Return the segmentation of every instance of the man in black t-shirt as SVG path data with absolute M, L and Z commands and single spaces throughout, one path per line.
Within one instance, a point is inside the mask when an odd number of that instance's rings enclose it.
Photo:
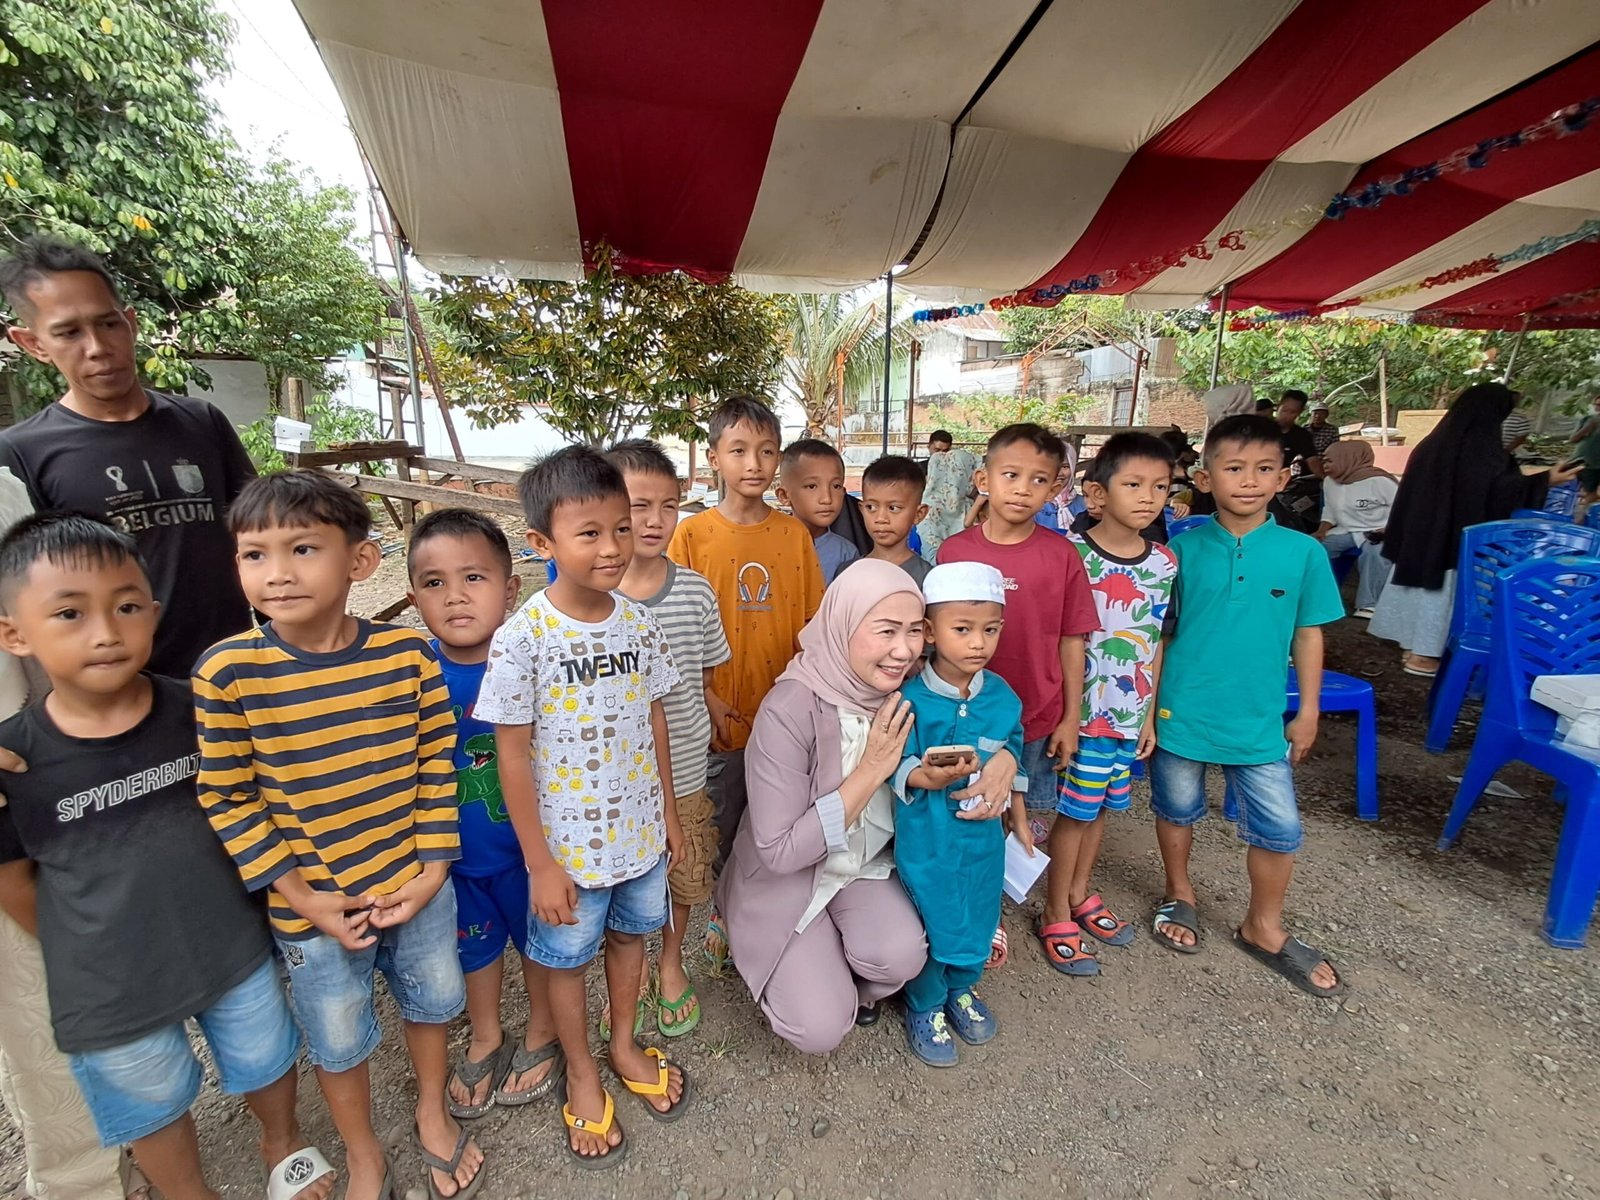
M 51 681 L 47 697 L 0 725 L 0 745 L 20 756 L 27 769 L 0 773 L 0 908 L 40 940 L 55 1040 L 67 1056 L 104 1146 L 132 1142 L 139 1164 L 164 1196 L 200 1195 L 203 1173 L 191 1111 L 203 1077 L 184 1026 L 198 1019 L 225 1092 L 243 1095 L 261 1123 L 264 1164 L 283 1180 L 272 1193 L 327 1200 L 334 1178 L 327 1162 L 301 1139 L 294 1112 L 300 1037 L 277 974 L 264 912 L 250 897 L 197 800 L 199 757 L 190 684 L 145 673 L 158 613 L 133 540 L 100 521 L 79 515 L 41 514 L 24 519 L 0 541 L 0 644 L 9 653 L 33 657 Z
M 1297 423 L 1309 402 L 1305 392 L 1291 389 L 1282 392 L 1276 414 L 1284 450 L 1285 464 L 1290 468 L 1290 480 L 1282 495 L 1283 502 L 1311 530 L 1319 524 L 1322 504 L 1321 477 L 1324 470 L 1313 432 Z
M 255 472 L 235 430 L 223 414 L 206 401 L 143 389 L 135 365 L 136 322 L 98 258 L 80 247 L 36 237 L 0 264 L 0 288 L 19 323 L 7 330 L 10 339 L 33 357 L 56 367 L 68 386 L 60 401 L 0 434 L 0 462 L 25 483 L 38 510 L 78 510 L 106 518 L 137 541 L 163 612 L 150 665 L 156 673 L 186 678 L 199 655 L 214 643 L 249 628 L 251 620 L 233 562 L 235 546 L 224 525 L 225 509 Z

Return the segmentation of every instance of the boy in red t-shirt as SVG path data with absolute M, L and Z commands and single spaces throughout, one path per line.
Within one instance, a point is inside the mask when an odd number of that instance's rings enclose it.
M 1076 748 L 1078 736 L 1078 703 L 1083 679 L 1086 635 L 1100 628 L 1097 611 L 1080 555 L 1068 540 L 1038 525 L 1033 518 L 1053 496 L 1065 451 L 1060 438 L 1035 423 L 1018 423 L 1001 428 L 990 440 L 975 482 L 990 497 L 985 520 L 941 543 L 938 562 L 977 561 L 996 567 L 1004 577 L 1007 592 L 1006 623 L 990 665 L 1023 701 L 1024 748 L 1019 775 L 1030 810 L 1055 811 L 1059 774 Z M 1005 961 L 1004 928 L 997 929 L 990 966 Z M 1047 960 L 1059 970 L 1068 964 L 1051 949 L 1060 939 L 1043 938 Z

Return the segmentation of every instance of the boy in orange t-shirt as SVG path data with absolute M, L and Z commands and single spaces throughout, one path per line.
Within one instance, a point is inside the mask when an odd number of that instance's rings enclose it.
M 713 587 L 733 657 L 711 671 L 706 698 L 714 725 L 708 780 L 720 842 L 719 870 L 746 806 L 743 753 L 757 709 L 797 649 L 797 635 L 818 609 L 824 588 L 822 570 L 809 532 L 799 520 L 770 508 L 764 499 L 780 463 L 781 426 L 770 408 L 753 397 L 738 394 L 725 400 L 711 412 L 708 424 L 708 462 L 722 477 L 726 494 L 715 508 L 679 524 L 666 552 L 671 559 L 705 576 Z M 719 962 L 725 959 L 726 944 L 714 913 L 707 938 L 707 954 Z

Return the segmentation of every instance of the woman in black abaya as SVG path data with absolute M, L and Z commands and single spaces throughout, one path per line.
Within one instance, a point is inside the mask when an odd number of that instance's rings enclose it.
M 1414 449 L 1404 470 L 1385 533 L 1382 554 L 1394 564 L 1393 574 L 1379 601 L 1368 630 L 1375 636 L 1397 642 L 1407 653 L 1404 670 L 1413 675 L 1433 676 L 1445 649 L 1452 610 L 1461 530 L 1482 522 L 1508 518 L 1518 508 L 1538 508 L 1544 503 L 1548 487 L 1574 479 L 1578 468 L 1525 475 L 1502 446 L 1500 425 L 1516 406 L 1519 395 L 1499 382 L 1469 387 L 1458 397 L 1442 420 Z

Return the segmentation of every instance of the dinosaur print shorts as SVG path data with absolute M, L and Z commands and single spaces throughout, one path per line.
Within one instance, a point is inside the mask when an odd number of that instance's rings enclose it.
M 1098 817 L 1102 809 L 1120 811 L 1130 806 L 1130 769 L 1136 758 L 1137 743 L 1135 739 L 1101 736 L 1080 736 L 1077 749 L 1059 783 L 1057 813 L 1078 821 L 1091 822 Z

